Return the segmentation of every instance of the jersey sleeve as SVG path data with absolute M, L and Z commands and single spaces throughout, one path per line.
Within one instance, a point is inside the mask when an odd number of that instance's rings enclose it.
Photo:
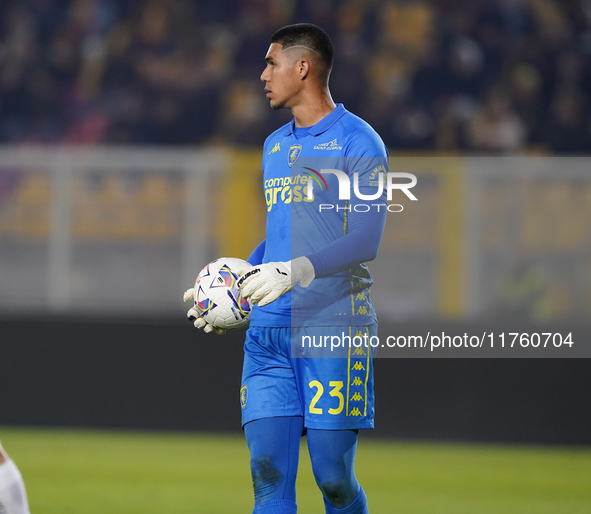
M 345 162 L 351 185 L 351 194 L 347 209 L 347 229 L 345 234 L 317 253 L 308 256 L 314 267 L 316 277 L 327 276 L 347 269 L 355 265 L 375 259 L 378 252 L 384 230 L 387 212 L 386 174 L 388 170 L 388 152 L 380 138 L 369 126 L 366 130 L 358 130 L 353 133 L 345 148 Z M 355 206 L 362 205 L 370 205 L 369 211 Z M 380 179 L 383 185 L 381 194 L 379 190 Z
M 263 263 L 263 259 L 266 247 L 266 240 L 263 240 L 255 249 L 252 253 L 247 260 L 251 265 L 255 266 Z
M 370 129 L 356 131 L 351 137 L 347 143 L 345 150 L 345 161 L 347 168 L 347 172 L 350 178 L 351 184 L 351 198 L 356 197 L 355 183 L 360 194 L 370 196 L 377 193 L 380 177 L 380 175 L 384 175 L 382 179 L 385 186 L 388 169 L 388 152 L 384 144 L 376 132 Z M 384 187 L 381 197 L 386 202 L 386 188 Z M 357 179 L 354 178 L 357 173 Z

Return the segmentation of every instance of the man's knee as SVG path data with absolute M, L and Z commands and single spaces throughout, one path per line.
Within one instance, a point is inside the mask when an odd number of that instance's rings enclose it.
M 283 475 L 276 466 L 271 458 L 263 455 L 251 458 L 251 472 L 256 500 L 272 495 L 278 488 L 281 482 Z
M 349 480 L 317 480 L 317 483 L 325 499 L 333 506 L 338 509 L 343 508 L 351 504 L 359 492 L 359 486 L 356 481 L 353 483 Z

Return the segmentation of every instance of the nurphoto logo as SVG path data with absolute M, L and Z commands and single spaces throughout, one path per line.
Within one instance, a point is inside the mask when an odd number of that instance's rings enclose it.
M 387 191 L 387 200 L 392 201 L 392 192 L 395 190 L 401 190 L 410 200 L 414 201 L 418 200 L 410 190 L 417 184 L 417 179 L 414 174 L 402 172 L 378 173 L 377 190 L 374 194 L 364 194 L 359 191 L 359 172 L 353 173 L 353 193 L 359 200 L 368 201 L 378 200 L 382 196 L 385 186 Z M 336 169 L 321 169 L 320 173 L 310 168 L 306 168 L 313 172 L 316 176 L 307 173 L 308 177 L 307 186 L 307 200 L 311 202 L 314 198 L 313 191 L 313 179 L 317 182 L 322 189 L 322 185 L 317 177 L 319 177 L 328 191 L 328 187 L 322 175 L 331 174 L 337 176 L 339 191 L 339 200 L 351 200 L 351 189 L 350 178 L 344 171 Z M 375 204 L 356 204 L 353 209 L 357 212 L 367 212 L 373 207 L 378 209 L 386 207 L 389 212 L 402 212 L 403 206 L 399 204 L 388 204 L 388 205 L 373 203 Z M 319 211 L 335 209 L 338 211 L 344 209 L 351 210 L 351 205 L 345 208 L 332 204 L 319 204 Z M 399 182 L 400 178 L 408 180 L 404 182 Z M 383 178 L 386 177 L 385 183 Z

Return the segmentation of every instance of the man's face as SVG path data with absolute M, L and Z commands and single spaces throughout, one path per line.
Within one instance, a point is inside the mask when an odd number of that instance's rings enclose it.
M 301 79 L 298 70 L 298 58 L 300 54 L 296 48 L 289 48 L 284 51 L 282 45 L 273 42 L 270 46 L 265 58 L 267 65 L 260 78 L 265 84 L 266 97 L 270 100 L 270 104 L 273 109 L 290 108 L 293 100 L 297 94 L 301 86 Z

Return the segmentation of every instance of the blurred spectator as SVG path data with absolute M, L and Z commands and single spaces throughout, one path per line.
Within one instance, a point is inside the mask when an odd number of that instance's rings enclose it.
M 553 153 L 566 154 L 579 154 L 588 153 L 591 146 L 591 127 L 585 113 L 582 94 L 576 90 L 572 91 L 565 89 L 557 92 L 552 102 L 548 119 L 545 128 L 544 141 Z
M 244 80 L 234 82 L 230 90 L 226 93 L 223 111 L 221 115 L 221 132 L 233 142 L 244 145 L 255 145 L 267 137 L 264 127 L 265 116 L 269 110 L 264 97 L 260 92 L 260 88 L 255 88 L 251 81 Z
M 0 142 L 163 144 L 201 144 L 213 141 L 257 145 L 285 119 L 269 113 L 259 79 L 270 35 L 282 25 L 305 21 L 319 24 L 331 34 L 339 55 L 332 76 L 334 99 L 367 119 L 379 131 L 389 148 L 453 152 L 464 151 L 504 152 L 543 148 L 555 153 L 590 153 L 591 116 L 591 1 L 585 0 L 252 0 L 3 0 L 0 4 Z
M 524 149 L 526 133 L 525 126 L 512 109 L 508 97 L 498 92 L 493 92 L 489 96 L 483 107 L 477 112 L 471 124 L 470 131 L 470 142 L 473 149 L 486 153 L 506 153 L 515 152 Z
M 524 124 L 528 135 L 530 143 L 537 144 L 541 142 L 544 120 L 544 109 L 542 85 L 543 81 L 541 74 L 536 67 L 528 63 L 518 63 L 510 73 L 509 82 L 510 96 L 513 100 L 514 111 Z

